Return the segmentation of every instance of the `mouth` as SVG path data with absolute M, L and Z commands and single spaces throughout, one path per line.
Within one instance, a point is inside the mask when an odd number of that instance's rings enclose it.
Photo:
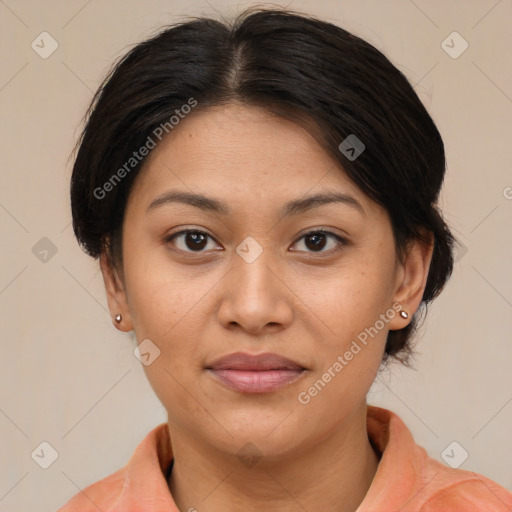
M 238 352 L 221 358 L 205 368 L 211 374 L 230 389 L 245 393 L 264 393 L 277 390 L 297 380 L 308 370 L 294 361 L 275 354 L 265 354 L 253 355 Z

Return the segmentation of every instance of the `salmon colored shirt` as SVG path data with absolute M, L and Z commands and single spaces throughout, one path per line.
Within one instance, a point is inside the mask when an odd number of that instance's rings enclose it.
M 369 490 L 356 512 L 512 512 L 512 493 L 486 477 L 473 472 L 449 467 L 428 456 L 424 448 L 416 444 L 410 431 L 396 414 L 383 408 L 367 406 L 367 427 L 369 438 L 381 454 L 379 465 Z M 138 446 L 127 464 L 116 472 L 89 486 L 72 498 L 59 512 L 160 512 L 179 512 L 168 487 L 167 476 L 173 459 L 167 422 L 152 429 Z

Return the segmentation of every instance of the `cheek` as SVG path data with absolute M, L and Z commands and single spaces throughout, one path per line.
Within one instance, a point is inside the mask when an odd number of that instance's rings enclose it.
M 316 356 L 315 370 L 301 388 L 296 401 L 306 414 L 305 421 L 325 429 L 335 428 L 339 418 L 348 416 L 366 396 L 375 378 L 381 363 L 388 331 L 388 323 L 397 312 L 387 308 L 386 301 L 388 290 L 384 282 L 379 280 L 376 271 L 358 271 L 342 279 L 332 280 L 328 289 L 322 294 L 313 296 L 311 308 L 319 312 L 329 329 L 321 329 L 328 335 L 319 337 L 314 344 Z
M 301 296 L 305 303 L 329 329 L 324 329 L 328 335 L 329 346 L 333 343 L 335 347 L 340 348 L 340 339 L 344 343 L 356 337 L 360 332 L 374 324 L 390 305 L 392 294 L 391 268 L 382 261 L 378 262 L 371 258 L 358 257 L 358 262 L 348 262 L 328 276 L 324 276 L 321 280 L 304 279 Z
M 172 272 L 169 266 L 148 265 L 144 266 L 132 267 L 132 275 L 130 293 L 131 300 L 130 307 L 138 343 L 148 339 L 155 345 L 158 356 L 150 365 L 143 365 L 144 372 L 155 394 L 167 410 L 178 417 L 182 417 L 192 413 L 197 404 L 191 398 L 187 391 L 193 389 L 192 381 L 201 372 L 203 362 L 200 357 L 201 338 L 204 334 L 203 318 L 205 304 L 204 297 L 208 287 L 190 287 L 190 281 L 180 273 Z
M 387 332 L 387 325 L 375 334 L 372 328 L 389 303 L 391 264 L 383 255 L 379 258 L 369 251 L 360 250 L 347 257 L 330 272 L 309 269 L 307 273 L 291 272 L 284 279 L 299 299 L 295 305 L 298 315 L 296 324 L 291 330 L 306 326 L 312 356 L 315 361 L 315 373 L 301 391 L 306 391 L 320 379 L 318 397 L 311 396 L 311 409 L 341 400 L 347 404 L 360 400 L 366 393 L 380 364 Z M 170 411 L 177 407 L 184 410 L 191 406 L 182 388 L 202 371 L 201 351 L 209 342 L 207 334 L 212 321 L 211 298 L 208 294 L 216 286 L 223 286 L 219 281 L 222 273 L 206 272 L 200 278 L 195 270 L 185 269 L 170 261 L 161 250 L 145 250 L 143 244 L 132 243 L 125 251 L 125 271 L 130 309 L 138 342 L 148 338 L 159 348 L 160 354 L 153 364 L 144 367 L 148 380 L 164 405 L 171 401 Z
M 391 307 L 392 288 L 391 283 L 391 262 L 386 260 L 384 253 L 381 259 L 361 256 L 357 260 L 334 273 L 330 279 L 324 281 L 323 289 L 309 294 L 307 304 L 311 310 L 315 312 L 320 319 L 319 325 L 325 325 L 321 330 L 322 334 L 315 343 L 317 367 L 312 379 L 318 384 L 305 399 L 314 398 L 317 392 L 322 398 L 312 399 L 316 404 L 352 398 L 359 399 L 366 394 L 373 381 L 381 363 L 390 322 L 397 312 Z
M 127 244 L 125 262 L 125 272 L 127 288 L 127 294 L 131 315 L 138 338 L 142 336 L 164 341 L 171 332 L 174 326 L 199 302 L 201 294 L 197 288 L 191 287 L 187 275 L 176 266 L 171 265 L 169 259 L 165 257 L 165 252 L 160 248 L 143 249 L 150 246 L 143 244 Z
M 148 339 L 155 345 L 158 356 L 150 365 L 144 367 L 147 377 L 155 392 L 164 404 L 171 396 L 173 401 L 186 403 L 182 387 L 201 372 L 204 362 L 200 357 L 201 341 L 204 335 L 208 318 L 206 310 L 208 304 L 207 295 L 217 278 L 196 279 L 191 280 L 191 276 L 177 265 L 172 265 L 163 251 L 155 251 L 151 254 L 135 247 L 125 261 L 126 278 L 130 310 L 138 343 Z

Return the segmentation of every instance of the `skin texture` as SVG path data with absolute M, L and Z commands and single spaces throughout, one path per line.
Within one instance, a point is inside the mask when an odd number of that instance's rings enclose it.
M 432 254 L 432 244 L 413 243 L 404 266 L 398 263 L 388 212 L 365 196 L 302 127 L 256 108 L 235 103 L 188 115 L 150 154 L 130 193 L 123 223 L 123 269 L 116 270 L 104 253 L 100 259 L 111 315 L 122 314 L 123 321 L 115 326 L 126 333 L 134 328 L 138 344 L 148 337 L 160 350 L 160 356 L 144 369 L 150 384 L 167 411 L 175 462 L 169 485 L 180 511 L 224 511 L 282 511 L 355 510 L 366 494 L 379 462 L 366 433 L 366 396 L 381 363 L 388 329 L 403 329 L 420 304 Z M 273 352 L 293 360 L 307 369 L 299 379 L 272 393 L 248 394 L 228 389 L 204 368 L 216 358 L 238 351 L 254 354 Z M 308 404 L 299 403 L 298 395 L 312 386 L 345 353 L 359 333 L 376 322 L 395 302 L 410 314 L 407 320 L 396 314 Z M 354 197 L 363 205 L 364 213 L 349 205 L 335 202 L 284 218 L 279 211 L 286 202 L 331 189 Z M 154 198 L 171 189 L 208 195 L 226 203 L 232 211 L 230 215 L 204 211 L 188 204 L 168 203 L 147 211 Z M 250 235 L 264 250 L 252 263 L 246 262 L 235 250 Z M 199 250 L 184 234 L 169 242 L 166 237 L 185 228 L 201 230 L 210 236 Z M 321 228 L 347 239 L 341 247 L 330 234 L 318 250 L 304 234 Z M 251 463 L 237 455 L 240 451 L 260 457 Z

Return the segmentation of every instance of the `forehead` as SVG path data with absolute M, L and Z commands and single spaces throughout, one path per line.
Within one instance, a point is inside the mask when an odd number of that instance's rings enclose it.
M 337 191 L 356 198 L 366 211 L 375 206 L 347 176 L 339 164 L 332 159 L 306 129 L 298 124 L 274 115 L 262 108 L 235 103 L 197 111 L 181 120 L 148 156 L 133 186 L 130 199 L 144 204 L 146 209 L 157 196 L 169 189 L 203 193 L 209 196 L 228 198 L 234 203 L 252 201 L 254 206 L 262 207 L 326 190 Z

